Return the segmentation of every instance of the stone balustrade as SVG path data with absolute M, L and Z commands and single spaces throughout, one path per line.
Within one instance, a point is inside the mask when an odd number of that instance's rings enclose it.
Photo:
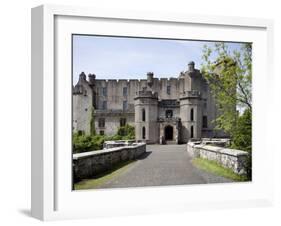
M 134 145 L 132 144 L 136 141 L 134 140 L 114 140 L 112 141 L 105 141 L 103 145 L 103 148 L 106 149 L 118 147 L 127 146 Z
M 225 147 L 230 145 L 230 139 L 228 138 L 202 138 L 201 141 L 202 144 L 209 145 L 217 146 L 221 147 Z
M 189 154 L 190 154 L 192 158 L 201 158 L 217 162 L 219 164 L 224 167 L 229 168 L 234 172 L 240 175 L 245 175 L 246 173 L 248 154 L 247 152 L 239 150 L 215 146 L 203 144 L 199 141 L 197 142 L 188 142 L 187 146 L 187 150 Z
M 139 157 L 146 152 L 146 143 L 133 143 L 132 145 L 106 149 L 87 152 L 81 153 L 73 154 L 73 167 L 74 181 L 77 181 L 83 179 L 91 178 L 106 171 L 111 169 L 119 163 L 125 162 L 131 160 L 133 160 Z

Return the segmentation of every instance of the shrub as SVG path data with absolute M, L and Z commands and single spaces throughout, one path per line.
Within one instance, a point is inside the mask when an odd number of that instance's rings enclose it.
M 113 140 L 130 140 L 135 139 L 135 131 L 134 127 L 129 125 L 125 125 L 124 127 L 119 127 L 117 132 L 118 133 L 112 136 L 99 135 L 95 134 L 90 135 L 86 135 L 80 132 L 81 133 L 74 133 L 73 136 L 73 153 L 78 153 L 96 150 L 102 150 L 104 141 Z
M 231 147 L 237 149 L 246 151 L 249 153 L 249 157 L 247 161 L 248 168 L 247 169 L 247 175 L 250 180 L 252 176 L 252 156 L 251 158 L 252 152 L 252 114 L 250 110 L 245 110 L 243 114 L 244 115 L 239 116 L 238 120 L 237 121 L 237 125 L 234 133 L 232 145 Z
M 132 126 L 128 124 L 124 125 L 126 126 L 120 127 L 118 128 L 117 135 L 119 135 L 121 138 L 121 140 L 128 140 L 135 139 L 135 128 Z
M 89 151 L 102 149 L 104 141 L 104 136 L 98 135 L 91 136 L 89 135 L 81 135 L 77 133 L 74 133 L 73 136 L 73 153 L 77 153 Z

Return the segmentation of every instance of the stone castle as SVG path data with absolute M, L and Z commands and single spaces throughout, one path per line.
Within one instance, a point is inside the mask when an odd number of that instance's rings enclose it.
M 87 134 L 91 134 L 93 127 L 98 134 L 112 135 L 116 134 L 118 127 L 128 124 L 135 126 L 135 135 L 137 141 L 144 141 L 147 143 L 173 144 L 185 143 L 192 138 L 200 139 L 201 138 L 217 137 L 224 136 L 224 132 L 215 130 L 213 120 L 217 117 L 218 113 L 214 99 L 211 94 L 208 84 L 198 69 L 195 69 L 195 62 L 189 62 L 187 71 L 181 72 L 178 78 L 155 78 L 152 72 L 147 73 L 147 78 L 139 80 L 135 79 L 126 80 L 122 79 L 116 80 L 112 80 L 96 79 L 95 74 L 89 74 L 87 79 L 84 71 L 80 74 L 78 83 L 73 88 L 73 131 Z

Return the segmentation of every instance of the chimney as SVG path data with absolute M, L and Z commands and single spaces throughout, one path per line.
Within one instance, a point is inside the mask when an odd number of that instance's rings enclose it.
M 95 81 L 96 75 L 94 74 L 89 74 L 88 76 L 88 80 L 90 85 L 93 86 L 95 85 Z
M 192 61 L 188 63 L 188 72 L 194 72 L 195 68 L 195 63 Z
M 153 84 L 153 76 L 154 76 L 153 72 L 148 72 L 147 75 L 147 83 L 150 88 Z
M 82 80 L 86 81 L 84 80 L 86 80 L 86 76 L 84 72 L 82 72 L 79 76 L 79 81 Z

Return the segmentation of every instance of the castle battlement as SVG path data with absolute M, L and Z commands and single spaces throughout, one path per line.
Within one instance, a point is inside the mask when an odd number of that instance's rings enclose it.
M 158 93 L 156 92 L 150 91 L 152 90 L 147 90 L 146 88 L 142 88 L 144 89 L 137 92 L 136 93 L 136 97 L 134 98 L 135 100 L 139 98 L 145 98 L 158 99 Z
M 189 91 L 185 91 L 180 95 L 180 99 L 189 98 L 201 98 L 201 92 L 197 90 L 193 90 Z

